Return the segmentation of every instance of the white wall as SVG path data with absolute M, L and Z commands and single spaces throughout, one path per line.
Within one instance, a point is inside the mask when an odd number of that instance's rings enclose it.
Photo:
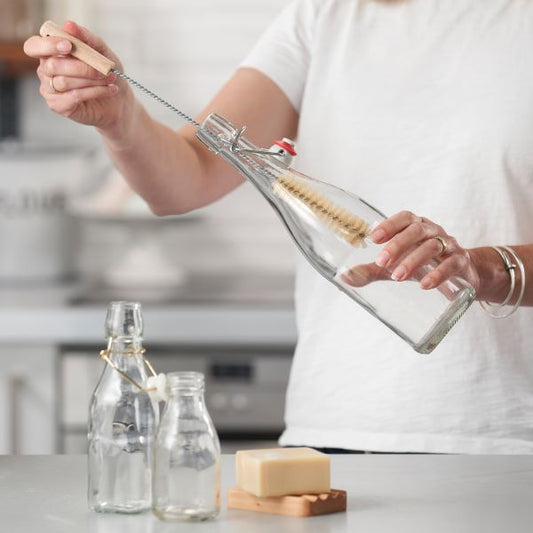
M 228 78 L 269 22 L 287 4 L 286 0 L 146 0 L 49 0 L 49 16 L 59 23 L 65 18 L 73 18 L 100 34 L 121 58 L 126 73 L 192 116 L 205 106 L 221 84 Z M 203 212 L 209 224 L 210 234 L 187 240 L 197 243 L 196 250 L 189 250 L 203 265 L 213 250 L 217 251 L 219 269 L 233 270 L 237 264 L 245 268 L 290 272 L 293 266 L 294 250 L 288 236 L 269 205 L 247 184 Z M 99 145 L 98 136 L 89 128 L 74 124 L 49 112 L 39 97 L 36 79 L 30 78 L 23 83 L 23 111 L 22 130 L 25 138 L 31 140 L 46 139 L 51 141 Z M 154 116 L 172 127 L 179 128 L 183 123 L 176 115 L 141 94 L 143 102 Z

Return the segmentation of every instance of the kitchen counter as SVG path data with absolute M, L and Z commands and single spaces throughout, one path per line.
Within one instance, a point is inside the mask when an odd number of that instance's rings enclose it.
M 289 308 L 261 307 L 251 305 L 237 306 L 203 306 L 175 305 L 169 306 L 143 305 L 143 313 L 146 347 L 158 344 L 218 345 L 225 344 L 237 345 L 248 344 L 265 346 L 291 344 L 296 342 L 296 329 L 293 310 Z M 52 307 L 7 309 L 0 309 L 0 343 L 51 344 L 101 344 L 104 340 L 104 324 L 106 312 L 106 304 L 71 307 Z
M 184 344 L 281 345 L 293 345 L 296 340 L 296 328 L 291 293 L 290 279 L 272 283 L 272 289 L 267 280 L 254 280 L 244 277 L 237 283 L 232 279 L 204 278 L 188 285 L 187 291 L 169 298 L 170 290 L 166 300 L 161 293 L 139 292 L 125 297 L 142 302 L 146 345 Z M 87 288 L 74 283 L 61 285 L 14 287 L 0 287 L 0 343 L 50 344 L 102 344 L 104 336 L 104 323 L 108 301 L 124 298 L 124 293 Z
M 505 531 L 516 533 L 530 533 L 533 522 L 533 456 L 373 455 L 332 455 L 332 486 L 348 491 L 348 512 L 307 518 L 287 517 L 227 509 L 225 495 L 228 488 L 234 485 L 234 455 L 224 455 L 222 463 L 222 512 L 216 521 L 199 523 L 163 523 L 150 514 L 131 516 L 90 513 L 86 505 L 86 456 L 0 456 L 0 514 L 2 518 L 2 530 L 11 533 L 57 533 L 77 531 L 92 533 L 114 533 L 125 530 L 130 533 L 203 532 L 254 533 L 269 532 L 284 533 L 402 532 L 417 533 L 501 533 Z

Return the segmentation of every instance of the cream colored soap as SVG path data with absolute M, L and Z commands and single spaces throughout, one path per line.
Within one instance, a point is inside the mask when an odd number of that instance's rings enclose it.
M 330 459 L 328 455 L 309 448 L 302 447 L 298 448 L 281 448 L 254 450 L 242 450 L 236 452 L 236 472 L 237 484 L 242 490 L 259 497 L 322 493 L 330 491 Z

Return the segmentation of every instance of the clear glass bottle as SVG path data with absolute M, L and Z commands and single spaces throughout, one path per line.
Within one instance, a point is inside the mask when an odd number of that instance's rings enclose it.
M 267 150 L 259 150 L 242 136 L 244 129 L 239 130 L 222 117 L 211 113 L 197 131 L 196 136 L 214 152 L 224 158 L 253 183 L 279 215 L 299 249 L 317 271 L 421 353 L 430 353 L 467 309 L 476 296 L 473 288 L 462 279 L 454 278 L 431 290 L 423 290 L 417 282 L 438 263 L 433 262 L 421 268 L 410 281 L 394 282 L 391 278 L 392 269 L 378 268 L 374 261 L 384 245 L 375 245 L 369 236 L 372 229 L 387 217 L 360 198 L 335 186 L 306 176 L 292 169 L 273 153 Z
M 143 327 L 140 303 L 118 301 L 109 304 L 105 325 L 108 347 L 101 355 L 107 363 L 92 398 L 89 415 L 88 484 L 88 502 L 91 509 L 98 512 L 139 513 L 151 509 L 151 478 L 153 441 L 158 420 L 157 412 L 148 393 L 142 390 L 147 378 L 143 357 L 142 338 Z
M 220 508 L 220 445 L 216 431 L 206 408 L 204 397 L 204 375 L 197 372 L 175 372 L 167 375 L 167 391 L 168 399 L 163 412 L 155 440 L 153 482 L 153 512 L 159 519 L 167 521 L 190 520 L 207 520 L 216 517 Z

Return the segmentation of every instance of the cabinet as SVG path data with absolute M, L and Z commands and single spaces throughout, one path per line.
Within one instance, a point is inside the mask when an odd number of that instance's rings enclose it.
M 0 77 L 7 78 L 16 78 L 31 71 L 35 71 L 38 65 L 38 60 L 29 57 L 24 53 L 22 41 L 0 41 Z
M 0 371 L 0 454 L 50 454 L 55 452 L 56 430 L 55 400 L 56 380 L 56 348 L 52 345 L 26 345 L 19 343 L 15 344 L 0 344 L 0 359 L 2 367 Z
M 38 61 L 25 55 L 22 42 L 10 42 L 0 41 L 0 139 L 17 138 L 19 133 L 18 120 L 18 110 L 19 106 L 18 91 L 18 80 L 22 75 L 35 70 L 38 64 Z

